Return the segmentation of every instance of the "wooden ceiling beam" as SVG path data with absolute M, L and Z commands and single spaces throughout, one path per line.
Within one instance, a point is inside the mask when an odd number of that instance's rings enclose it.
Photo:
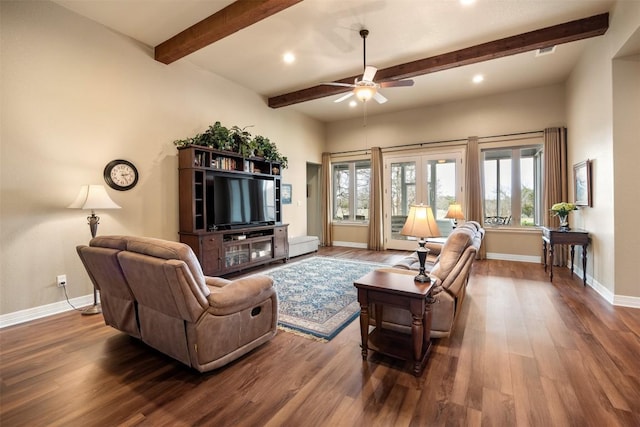
M 269 17 L 304 0 L 238 0 L 210 16 L 179 33 L 155 47 L 154 56 L 157 61 L 167 64 L 171 63 L 259 21 Z
M 405 79 L 440 71 L 531 51 L 538 49 L 603 35 L 608 29 L 609 14 L 605 13 L 587 18 L 577 20 L 493 41 L 447 53 L 410 62 L 378 70 L 376 74 L 376 82 Z M 319 85 L 268 98 L 268 105 L 273 108 L 278 108 L 337 94 L 347 92 L 348 88 L 323 85 Z M 345 78 L 337 81 L 343 83 L 353 83 L 359 75 Z

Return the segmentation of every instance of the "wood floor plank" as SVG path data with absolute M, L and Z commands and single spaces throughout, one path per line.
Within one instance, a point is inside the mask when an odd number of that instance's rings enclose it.
M 422 377 L 416 379 L 411 372 L 411 364 L 371 352 L 365 362 L 361 359 L 359 323 L 353 322 L 328 344 L 280 331 L 273 340 L 225 367 L 202 375 L 105 324 L 100 316 L 82 316 L 72 311 L 0 330 L 0 426 L 193 426 L 197 425 L 234 426 L 423 426 L 427 425 L 502 426 L 640 426 L 640 310 L 610 305 L 566 269 L 558 268 L 552 284 L 539 264 L 486 260 L 474 262 L 465 300 L 451 336 L 436 341 Z M 407 254 L 401 251 L 374 251 L 336 247 L 320 249 L 319 255 L 392 264 Z

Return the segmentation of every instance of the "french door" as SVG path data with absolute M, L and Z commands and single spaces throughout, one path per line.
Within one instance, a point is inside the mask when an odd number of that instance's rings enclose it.
M 397 156 L 385 158 L 384 172 L 384 208 L 385 216 L 384 221 L 385 239 L 386 249 L 413 250 L 417 247 L 415 238 L 400 234 L 411 205 L 421 203 L 431 206 L 442 236 L 447 236 L 452 230 L 451 220 L 445 218 L 449 205 L 454 202 L 462 200 L 462 190 L 463 174 L 462 161 L 463 151 L 448 152 L 407 156 Z

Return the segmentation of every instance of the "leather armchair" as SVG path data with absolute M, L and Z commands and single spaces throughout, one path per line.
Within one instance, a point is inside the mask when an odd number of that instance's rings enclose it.
M 148 345 L 191 367 L 203 372 L 223 366 L 273 338 L 277 331 L 277 297 L 271 278 L 258 275 L 232 281 L 221 278 L 204 276 L 200 264 L 189 246 L 181 243 L 149 238 L 121 236 L 101 236 L 92 239 L 89 246 L 79 246 L 77 250 L 94 284 L 100 291 L 105 323 L 140 339 Z

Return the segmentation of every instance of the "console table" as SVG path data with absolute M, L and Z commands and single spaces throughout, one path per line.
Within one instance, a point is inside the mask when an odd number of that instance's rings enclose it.
M 560 228 L 542 227 L 543 254 L 545 273 L 547 268 L 547 246 L 549 246 L 549 251 L 550 281 L 553 281 L 553 261 L 554 245 L 559 244 L 570 244 L 571 268 L 571 273 L 573 274 L 574 253 L 576 244 L 582 246 L 583 285 L 586 286 L 587 247 L 590 241 L 588 232 L 580 229 L 568 229 Z
M 420 375 L 431 349 L 430 335 L 432 314 L 431 307 L 432 302 L 431 293 L 433 286 L 433 280 L 429 283 L 414 282 L 416 271 L 405 271 L 393 272 L 386 270 L 375 270 L 353 282 L 358 291 L 358 300 L 361 306 L 360 319 L 362 346 L 362 359 L 366 360 L 369 348 L 392 357 L 414 361 L 413 373 L 416 377 Z M 409 310 L 412 317 L 411 336 L 382 328 L 383 308 L 386 304 Z M 375 328 L 369 335 L 369 308 L 371 303 L 375 303 Z

